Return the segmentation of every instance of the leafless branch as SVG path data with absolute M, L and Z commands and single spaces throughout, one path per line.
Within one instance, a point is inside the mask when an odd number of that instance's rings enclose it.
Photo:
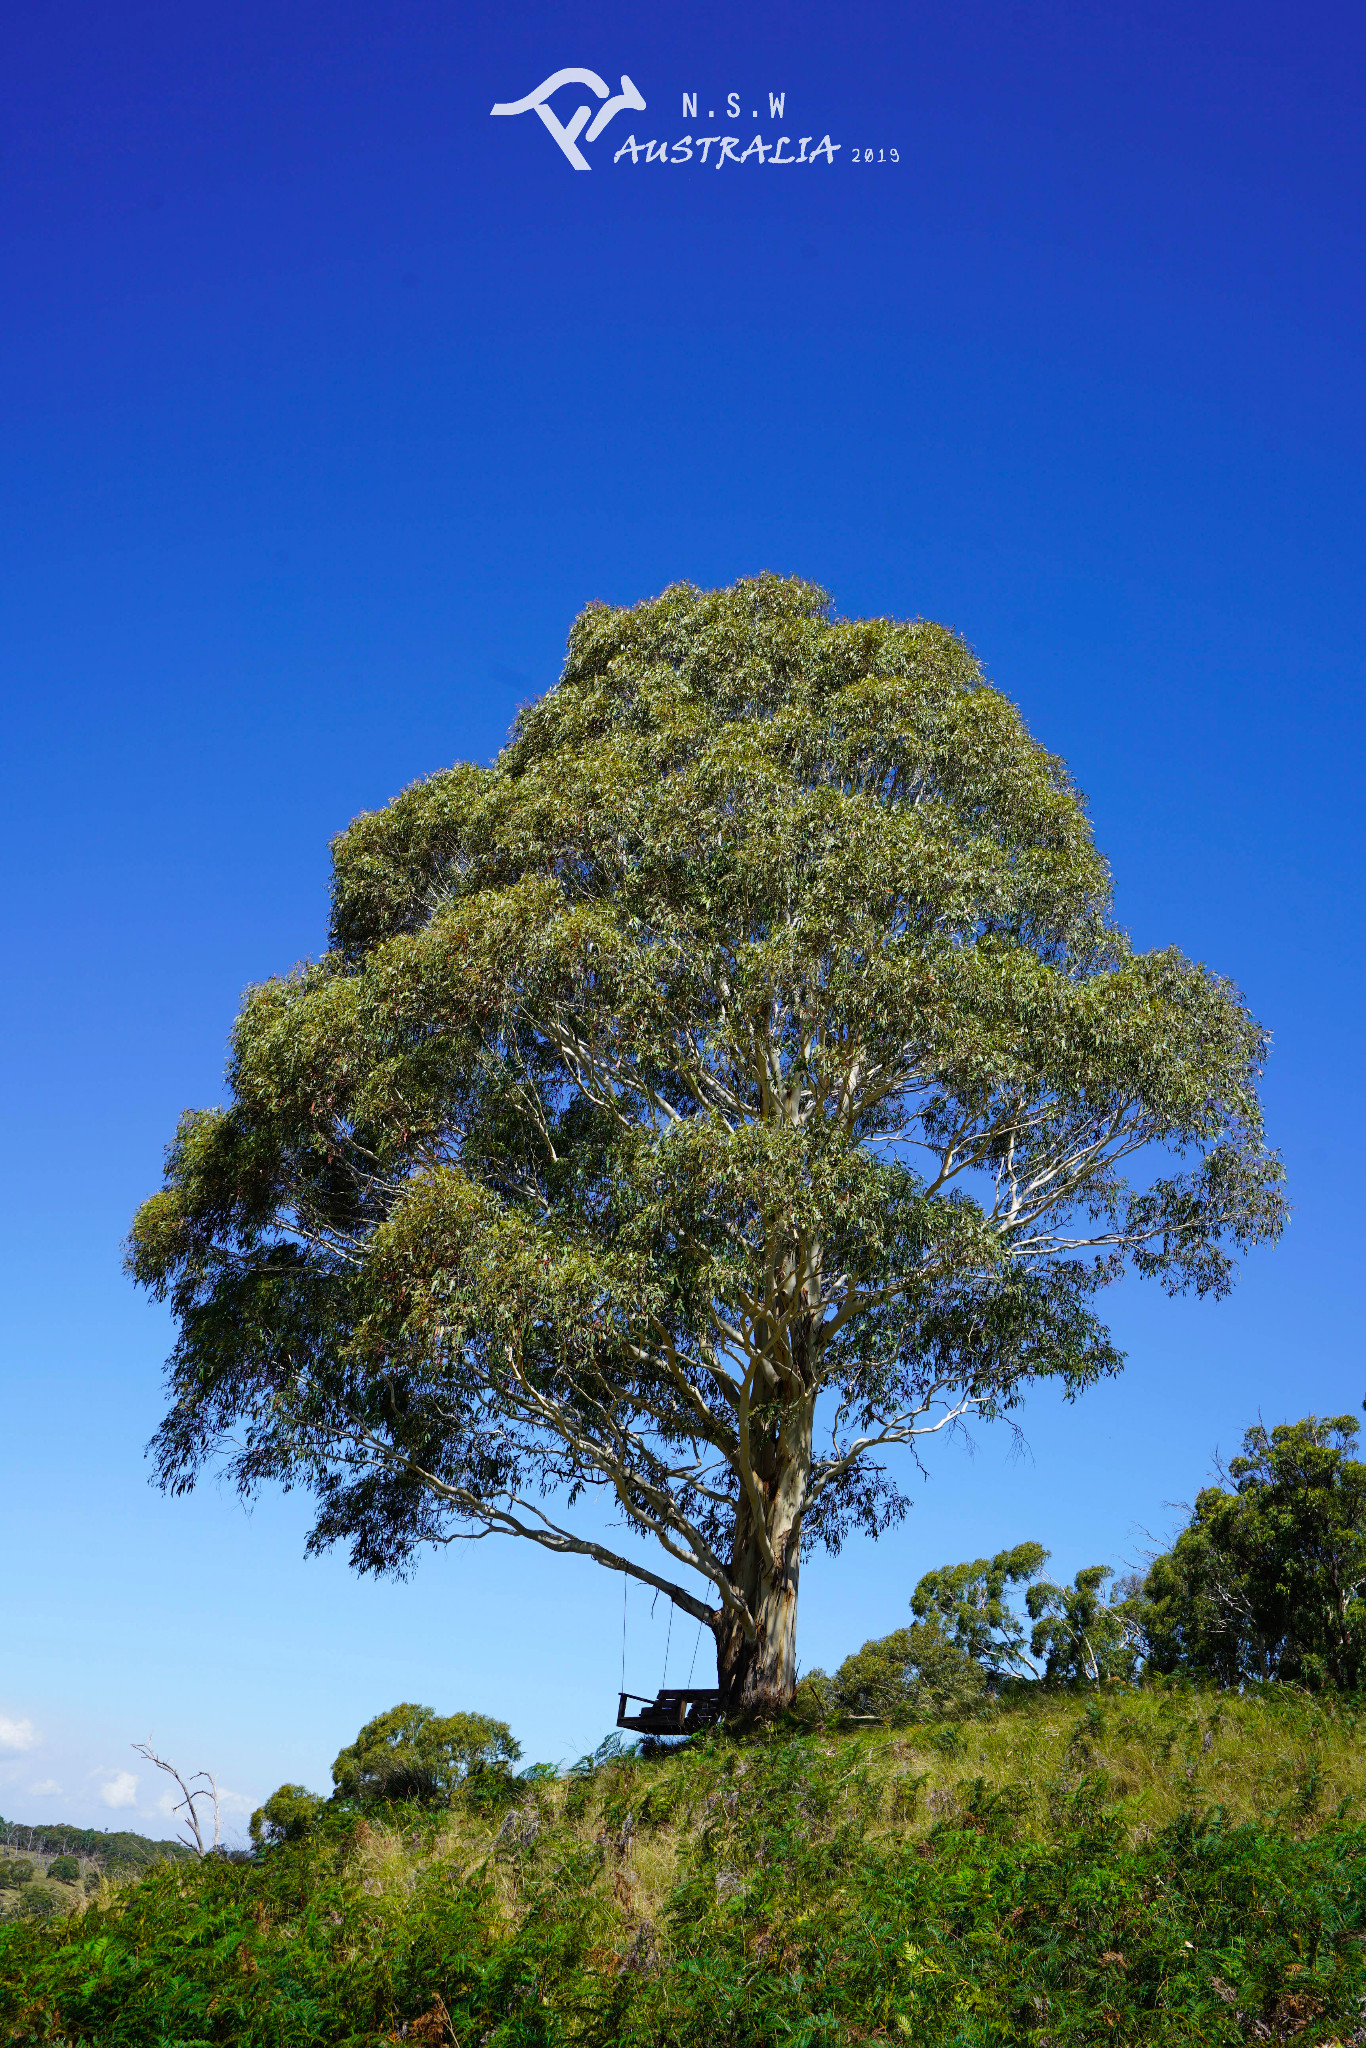
M 183 1796 L 172 1810 L 185 1815 L 181 1839 L 201 1857 L 218 1848 L 221 1830 L 220 1800 L 215 1776 L 207 1771 L 199 1771 L 187 1782 L 171 1762 L 157 1754 L 149 1742 L 131 1744 L 135 1751 L 160 1770 L 173 1778 Z M 213 1815 L 212 1843 L 206 1848 L 198 1810 L 198 1801 L 211 1802 Z M 207 1780 L 207 1789 L 192 1790 L 200 1779 Z

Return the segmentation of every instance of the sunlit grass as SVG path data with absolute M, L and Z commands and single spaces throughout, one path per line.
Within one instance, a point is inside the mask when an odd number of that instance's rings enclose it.
M 413 1808 L 328 1812 L 312 1839 L 274 1849 L 257 1863 L 164 1867 L 61 1924 L 0 1930 L 0 2040 L 132 2044 L 441 2041 L 495 2048 L 563 2042 L 699 2048 L 910 2040 L 933 2044 L 1242 2041 L 1252 2038 L 1347 2042 L 1366 2016 L 1366 1759 L 1355 1704 L 1279 1693 L 1265 1698 L 1116 1688 L 1107 1696 L 1030 1693 L 958 1724 L 712 1738 L 657 1757 L 622 1757 L 577 1775 L 516 1780 L 436 1814 Z

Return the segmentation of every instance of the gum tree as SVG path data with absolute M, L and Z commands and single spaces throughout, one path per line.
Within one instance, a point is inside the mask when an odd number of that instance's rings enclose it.
M 1359 1427 L 1353 1416 L 1310 1417 L 1268 1429 L 1259 1422 L 1244 1437 L 1242 1454 L 1219 1469 L 1220 1484 L 1200 1490 L 1190 1520 L 1169 1551 L 1153 1560 L 1136 1606 L 1152 1666 L 1160 1671 L 1188 1670 L 1228 1687 L 1284 1680 L 1309 1687 L 1358 1690 L 1366 1679 L 1366 1463 L 1354 1457 Z
M 1231 984 L 1172 950 L 1136 954 L 1110 916 L 1108 877 L 1075 788 L 954 634 L 927 622 L 839 621 L 812 585 L 766 576 L 712 593 L 681 584 L 630 610 L 594 603 L 574 622 L 561 682 L 525 712 L 493 766 L 459 765 L 417 784 L 335 841 L 331 948 L 318 962 L 249 990 L 234 1030 L 226 1107 L 185 1115 L 130 1239 L 132 1273 L 173 1308 L 179 1331 L 155 1453 L 160 1482 L 178 1492 L 222 1459 L 241 1488 L 304 1482 L 318 1498 L 313 1546 L 345 1540 L 359 1569 L 406 1570 L 422 1546 L 503 1532 L 631 1574 L 710 1627 L 729 1711 L 771 1712 L 792 1692 L 802 1548 L 882 1529 L 906 1509 L 894 1470 L 938 1432 L 1005 1412 L 1041 1377 L 1074 1393 L 1122 1363 L 1097 1312 L 1097 1293 L 1130 1265 L 1173 1290 L 1225 1291 L 1237 1249 L 1280 1230 L 1280 1167 L 1265 1148 L 1256 1087 L 1266 1040 Z

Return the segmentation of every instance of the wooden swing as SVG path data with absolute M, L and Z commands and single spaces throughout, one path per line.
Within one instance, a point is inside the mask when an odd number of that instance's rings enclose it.
M 654 1698 L 626 1692 L 625 1685 L 627 1596 L 627 1578 L 623 1574 L 622 1689 L 619 1694 L 616 1727 L 650 1735 L 688 1735 L 715 1724 L 721 1717 L 722 1694 L 718 1688 L 669 1688 L 666 1683 L 672 1630 L 673 1604 L 671 1600 L 664 1664 L 664 1681 Z M 641 1710 L 631 1715 L 627 1712 L 628 1702 L 634 1702 Z M 697 1648 L 695 1644 L 692 1662 L 695 1667 Z M 698 1643 L 701 1638 L 701 1626 L 699 1622 Z
M 649 1734 L 670 1735 L 690 1734 L 715 1723 L 721 1715 L 721 1692 L 715 1688 L 662 1689 L 653 1699 L 624 1692 L 620 1693 L 616 1726 Z M 627 1701 L 635 1701 L 642 1707 L 639 1713 L 627 1715 Z

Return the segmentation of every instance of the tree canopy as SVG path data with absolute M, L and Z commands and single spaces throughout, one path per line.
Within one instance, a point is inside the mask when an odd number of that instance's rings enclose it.
M 324 1809 L 324 1800 L 297 1783 L 288 1782 L 281 1785 L 251 1816 L 249 1826 L 250 1838 L 254 1848 L 259 1849 L 288 1841 L 298 1841 L 306 1838 Z
M 1154 1560 L 1144 1581 L 1141 1608 L 1152 1670 L 1184 1669 L 1226 1685 L 1281 1679 L 1309 1686 L 1355 1689 L 1366 1679 L 1366 1464 L 1352 1457 L 1359 1428 L 1354 1416 L 1310 1417 L 1268 1429 L 1259 1423 L 1245 1434 L 1242 1454 L 1229 1462 L 1224 1485 L 1201 1490 L 1190 1521 L 1168 1552 Z
M 1043 1676 L 1049 1680 L 1091 1684 L 1134 1679 L 1147 1647 L 1131 1582 L 1122 1581 L 1105 1596 L 1107 1582 L 1115 1578 L 1111 1567 L 1096 1565 L 1079 1569 L 1070 1587 L 1045 1581 L 1028 1587 L 1025 1606 L 1033 1624 L 1030 1642 L 1032 1656 L 1041 1663 Z
M 481 1714 L 460 1712 L 442 1717 L 426 1706 L 403 1703 L 370 1720 L 334 1761 L 332 1774 L 337 1797 L 365 1800 L 408 1800 L 445 1805 L 460 1784 L 483 1771 L 512 1765 L 522 1754 L 507 1724 Z
M 912 1595 L 911 1606 L 920 1621 L 935 1620 L 957 1647 L 995 1679 L 1032 1669 L 1024 1650 L 1024 1624 L 1009 1603 L 1008 1586 L 1028 1584 L 1039 1576 L 1050 1554 L 1040 1543 L 1030 1541 L 985 1558 L 936 1569 L 922 1576 Z
M 1266 1039 L 1232 984 L 1172 949 L 1137 953 L 1112 918 L 1109 878 L 1076 788 L 955 634 L 928 621 L 840 620 L 813 585 L 768 575 L 711 593 L 680 584 L 631 609 L 593 603 L 575 620 L 560 684 L 525 711 L 496 762 L 436 773 L 334 842 L 331 947 L 319 961 L 248 990 L 234 1031 L 225 1106 L 186 1115 L 131 1235 L 131 1269 L 177 1316 L 168 1412 L 154 1443 L 160 1480 L 181 1489 L 220 1456 L 241 1486 L 303 1482 L 317 1493 L 316 1546 L 345 1540 L 360 1569 L 407 1569 L 422 1545 L 503 1531 L 634 1574 L 714 1629 L 725 1700 L 738 1712 L 780 1705 L 791 1690 L 802 1546 L 884 1529 L 907 1505 L 888 1452 L 1010 1408 L 1040 1376 L 1075 1392 L 1121 1365 L 1096 1297 L 1128 1264 L 1171 1289 L 1226 1290 L 1239 1248 L 1277 1235 L 1284 1204 L 1256 1093 Z

